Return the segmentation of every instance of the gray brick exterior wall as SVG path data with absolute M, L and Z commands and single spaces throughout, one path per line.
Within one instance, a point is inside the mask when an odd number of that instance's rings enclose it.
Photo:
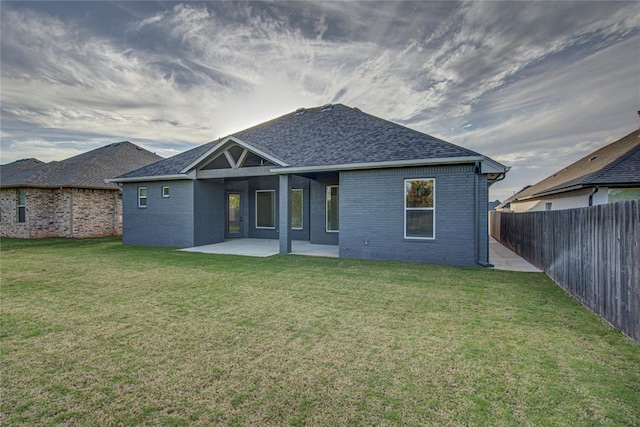
M 224 241 L 224 232 L 226 225 L 226 212 L 224 180 L 220 179 L 214 180 L 200 180 L 194 181 L 194 236 L 193 245 L 196 246 L 217 243 Z
M 226 226 L 226 192 L 237 191 L 243 194 L 242 206 L 243 226 L 247 228 L 246 238 L 278 239 L 278 176 L 251 178 L 247 180 L 229 180 L 163 181 L 125 184 L 123 188 L 124 230 L 123 235 L 123 243 L 128 244 L 184 247 L 197 246 L 224 241 Z M 257 229 L 255 221 L 255 190 L 275 190 L 276 217 L 274 229 Z M 292 180 L 292 188 L 301 188 L 303 192 L 303 230 L 291 230 L 293 240 L 309 240 L 310 208 L 309 179 L 295 176 Z M 137 188 L 147 186 L 147 208 L 138 208 Z M 162 186 L 170 186 L 170 198 L 162 198 Z
M 337 177 L 334 179 L 330 179 L 319 181 L 314 180 L 310 182 L 310 194 L 311 198 L 310 203 L 310 218 L 311 222 L 310 231 L 310 243 L 317 244 L 338 245 L 339 233 L 326 231 L 326 187 L 329 185 L 337 185 L 338 181 Z
M 471 266 L 478 266 L 475 259 L 488 262 L 487 206 L 488 192 L 486 176 L 474 174 L 474 165 L 383 169 L 341 172 L 339 176 L 329 175 L 319 181 L 297 176 L 292 177 L 292 188 L 303 188 L 304 229 L 291 231 L 293 240 L 309 240 L 314 244 L 338 244 L 340 257 L 399 260 Z M 223 241 L 226 225 L 226 192 L 231 191 L 242 191 L 246 199 L 243 211 L 247 224 L 247 237 L 255 238 L 278 239 L 278 202 L 279 184 L 277 175 L 236 180 L 167 181 L 125 184 L 123 193 L 124 225 L 123 242 L 127 244 L 155 245 L 184 247 L 201 245 Z M 435 178 L 435 240 L 404 239 L 404 180 L 409 178 Z M 274 229 L 255 229 L 255 190 L 275 190 L 276 219 Z M 326 232 L 326 186 L 339 184 L 340 210 L 340 233 Z M 141 186 L 147 186 L 147 208 L 138 208 L 137 189 Z M 170 186 L 170 198 L 162 198 L 162 186 Z M 477 201 L 474 189 L 476 179 L 478 184 Z
M 341 257 L 413 261 L 470 266 L 476 266 L 474 227 L 474 165 L 450 166 L 340 172 L 340 233 L 339 252 Z M 404 239 L 404 178 L 435 178 L 435 240 Z M 486 208 L 487 199 L 486 178 L 480 178 L 479 183 L 479 210 L 478 224 L 479 235 L 484 236 L 478 246 L 486 248 L 487 237 Z M 484 262 L 486 258 L 486 249 L 479 255 Z
M 194 246 L 194 181 L 181 180 L 179 181 L 163 181 L 132 183 L 126 183 L 123 187 L 123 243 L 127 244 L 184 247 Z M 147 186 L 147 208 L 138 208 L 138 201 L 137 188 Z M 162 198 L 162 186 L 169 186 L 170 197 Z

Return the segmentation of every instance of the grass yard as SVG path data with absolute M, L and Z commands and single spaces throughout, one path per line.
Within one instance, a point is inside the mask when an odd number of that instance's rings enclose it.
M 3 239 L 1 243 L 1 425 L 212 425 L 507 425 L 640 425 L 640 347 L 582 307 L 540 273 L 521 273 L 402 263 L 285 256 L 254 258 L 176 252 L 171 249 L 123 246 L 118 239 L 74 240 L 55 239 L 31 241 Z

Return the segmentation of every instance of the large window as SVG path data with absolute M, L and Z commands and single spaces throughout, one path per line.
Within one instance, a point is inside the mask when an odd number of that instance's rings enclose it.
M 17 198 L 17 220 L 20 224 L 26 222 L 26 190 L 19 188 Z
M 256 190 L 256 228 L 275 229 L 275 190 Z
M 406 179 L 404 182 L 405 208 L 405 228 L 404 237 L 414 239 L 435 239 L 435 179 Z
M 339 188 L 336 184 L 336 186 L 326 186 L 326 232 L 339 232 Z
M 147 206 L 147 187 L 138 187 L 138 207 L 142 208 L 146 208 Z
M 303 229 L 303 189 L 291 189 L 291 229 L 298 230 Z

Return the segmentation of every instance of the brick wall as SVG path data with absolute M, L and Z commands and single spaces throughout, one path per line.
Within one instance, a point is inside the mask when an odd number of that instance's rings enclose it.
M 122 204 L 120 192 L 116 190 L 84 189 L 68 188 L 56 189 L 34 188 L 26 188 L 26 221 L 22 223 L 17 222 L 17 205 L 18 189 L 0 189 L 0 235 L 4 237 L 31 238 L 58 237 L 76 238 L 99 237 L 121 235 L 122 231 Z
M 340 172 L 340 232 L 339 245 L 340 257 L 401 260 L 469 266 L 476 266 L 476 249 L 479 260 L 487 262 L 487 221 L 486 217 L 487 185 L 485 176 L 479 177 L 478 218 L 475 218 L 474 197 L 474 165 L 452 165 L 428 167 L 384 169 Z M 435 178 L 435 238 L 430 240 L 404 239 L 404 180 L 409 178 Z M 475 241 L 474 220 L 478 221 L 478 235 Z

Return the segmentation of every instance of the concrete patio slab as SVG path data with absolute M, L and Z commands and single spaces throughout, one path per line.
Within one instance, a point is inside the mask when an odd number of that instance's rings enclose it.
M 266 257 L 279 254 L 279 241 L 274 239 L 258 239 L 244 238 L 242 239 L 232 239 L 219 243 L 181 249 L 181 251 L 217 254 L 239 255 L 243 256 Z M 322 245 L 312 244 L 307 241 L 292 241 L 292 254 L 301 255 L 332 257 L 338 257 L 338 245 Z
M 525 260 L 490 236 L 489 249 L 489 262 L 494 265 L 493 269 L 502 270 L 528 272 L 543 272 Z
M 261 257 L 267 257 L 279 254 L 279 241 L 274 239 L 258 239 L 244 238 L 242 239 L 232 239 L 219 243 L 188 248 L 179 249 L 186 252 L 193 252 Z M 490 256 L 490 263 L 494 264 L 495 269 L 502 270 L 532 272 L 541 272 L 541 271 L 491 237 L 489 250 Z M 312 244 L 308 241 L 292 241 L 292 254 L 299 255 L 330 257 L 338 257 L 338 245 L 324 245 Z

